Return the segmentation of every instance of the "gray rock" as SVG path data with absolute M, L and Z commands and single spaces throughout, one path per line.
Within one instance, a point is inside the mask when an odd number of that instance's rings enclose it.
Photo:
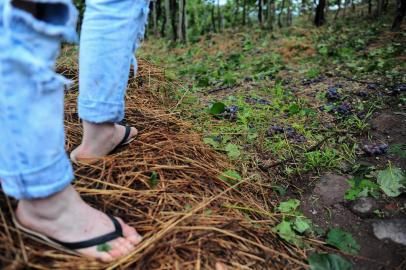
M 377 208 L 376 203 L 374 200 L 374 199 L 366 197 L 367 198 L 360 198 L 358 199 L 352 204 L 351 209 L 355 214 L 358 214 L 362 216 L 365 216 L 373 213 L 373 211 Z
M 328 205 L 333 205 L 344 201 L 344 197 L 346 190 L 350 187 L 346 180 L 349 178 L 341 175 L 331 174 L 326 174 L 321 176 L 319 181 L 316 185 L 315 190 L 314 188 L 314 193 L 319 196 L 324 203 Z
M 389 239 L 395 242 L 406 246 L 406 219 L 402 219 L 398 218 L 396 219 L 378 220 L 373 223 L 373 230 L 374 234 L 377 238 L 381 240 L 385 239 Z

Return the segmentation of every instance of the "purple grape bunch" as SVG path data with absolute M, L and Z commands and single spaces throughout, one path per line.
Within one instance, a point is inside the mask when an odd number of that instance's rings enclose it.
M 268 130 L 267 133 L 268 137 L 272 137 L 277 134 L 281 134 L 284 133 L 288 139 L 292 139 L 291 140 L 299 143 L 300 142 L 305 142 L 306 140 L 306 138 L 302 135 L 298 133 L 295 129 L 289 126 L 288 127 L 284 127 L 277 125 L 271 125 Z
M 256 104 L 265 105 L 271 105 L 271 102 L 267 100 L 263 99 L 260 99 L 248 97 L 246 99 L 245 97 L 245 102 L 252 105 Z
M 238 106 L 233 105 L 225 107 L 225 111 L 220 115 L 225 119 L 227 119 L 231 121 L 236 121 L 237 119 Z
M 334 109 L 335 113 L 336 111 L 339 115 L 343 116 L 347 116 L 352 114 L 352 108 L 351 104 L 347 102 L 344 102 Z
M 378 85 L 374 83 L 368 83 L 367 85 L 367 89 L 370 90 L 374 90 L 378 89 Z
M 400 94 L 402 92 L 406 92 L 406 83 L 402 83 L 395 85 L 392 89 L 392 93 L 395 94 Z
M 357 96 L 363 98 L 367 98 L 368 97 L 368 93 L 365 91 L 360 91 L 356 93 Z
M 367 156 L 374 156 L 381 155 L 385 154 L 388 150 L 388 145 L 384 143 L 379 143 L 377 144 L 367 144 L 362 147 L 362 149 Z
M 334 87 L 329 87 L 326 92 L 326 96 L 327 100 L 331 101 L 335 101 L 340 100 L 341 97 L 338 91 L 338 88 Z
M 324 76 L 321 76 L 317 77 L 313 79 L 303 79 L 302 81 L 302 85 L 310 85 L 316 83 L 318 83 L 324 81 L 325 77 Z

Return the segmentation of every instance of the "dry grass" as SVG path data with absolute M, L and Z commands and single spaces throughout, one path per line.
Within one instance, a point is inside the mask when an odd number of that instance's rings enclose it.
M 126 104 L 126 122 L 137 127 L 141 133 L 136 141 L 119 152 L 93 165 L 75 166 L 76 179 L 74 184 L 86 201 L 97 208 L 120 217 L 133 226 L 144 236 L 144 240 L 131 255 L 111 264 L 104 264 L 60 252 L 17 231 L 11 221 L 11 208 L 16 205 L 13 200 L 9 206 L 5 196 L 0 194 L 0 268 L 5 269 L 187 269 L 214 269 L 216 263 L 222 263 L 230 269 L 306 269 L 304 252 L 286 244 L 270 231 L 277 221 L 277 216 L 272 213 L 273 205 L 268 191 L 262 189 L 261 185 L 252 183 L 248 176 L 232 187 L 217 178 L 220 172 L 234 167 L 221 155 L 209 149 L 202 141 L 199 135 L 191 133 L 190 125 L 167 111 L 162 104 L 171 104 L 164 89 L 169 87 L 161 70 L 145 62 L 140 62 L 138 77 L 130 80 Z M 77 66 L 75 62 L 61 61 L 57 70 L 75 81 L 74 91 L 67 93 L 65 122 L 67 134 L 67 150 L 69 151 L 79 143 L 81 136 L 80 123 L 76 112 Z M 152 172 L 159 173 L 158 185 L 152 185 L 150 178 Z

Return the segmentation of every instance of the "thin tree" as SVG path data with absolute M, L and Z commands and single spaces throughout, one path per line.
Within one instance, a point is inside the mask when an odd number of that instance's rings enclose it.
M 322 26 L 324 24 L 325 20 L 324 15 L 324 11 L 326 3 L 326 0 L 319 0 L 318 5 L 317 3 L 315 18 L 314 22 L 317 27 Z
M 157 0 L 153 0 L 155 1 L 151 1 L 152 9 L 152 19 L 153 23 L 152 24 L 153 28 L 153 32 L 155 36 L 158 36 L 158 27 L 157 18 L 158 20 L 157 11 Z
M 406 14 L 406 0 L 398 0 L 397 3 L 398 7 L 397 9 L 397 13 L 392 25 L 392 30 L 396 30 L 400 29 L 401 24 Z
M 258 21 L 261 28 L 263 28 L 263 0 L 258 0 Z
M 186 0 L 179 0 L 179 12 L 178 31 L 177 30 L 178 34 L 179 41 L 184 43 L 187 41 L 186 32 Z
M 273 26 L 275 18 L 275 0 L 268 0 L 267 8 L 268 18 L 267 17 L 268 24 L 268 28 L 271 30 L 273 30 Z
M 278 16 L 278 24 L 279 28 L 282 28 L 282 16 L 285 6 L 285 0 L 282 0 L 281 5 L 281 6 Z
M 246 23 L 247 9 L 247 0 L 243 0 L 243 24 L 245 27 Z

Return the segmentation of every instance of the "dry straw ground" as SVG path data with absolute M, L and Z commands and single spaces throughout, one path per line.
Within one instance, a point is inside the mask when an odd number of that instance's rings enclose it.
M 163 71 L 141 60 L 137 78 L 130 79 L 126 102 L 126 122 L 137 127 L 141 133 L 135 142 L 113 155 L 93 165 L 81 165 L 75 167 L 76 178 L 74 184 L 85 200 L 102 210 L 122 218 L 142 233 L 144 240 L 131 255 L 111 264 L 104 264 L 60 252 L 16 230 L 11 221 L 12 210 L 16 201 L 6 199 L 4 195 L 0 195 L 0 269 L 214 269 L 216 263 L 222 263 L 230 269 L 306 269 L 304 252 L 282 242 L 271 230 L 279 218 L 271 212 L 274 206 L 269 199 L 269 192 L 263 189 L 261 185 L 246 178 L 232 186 L 217 178 L 220 173 L 233 167 L 223 156 L 213 151 L 203 144 L 200 136 L 191 132 L 191 126 L 167 110 L 164 106 L 170 104 L 165 90 L 175 86 L 165 81 Z M 58 63 L 58 72 L 74 80 L 73 91 L 67 93 L 65 122 L 67 135 L 67 150 L 69 151 L 79 143 L 81 136 L 80 124 L 76 111 L 77 79 L 77 63 L 69 61 Z M 159 175 L 156 185 L 149 178 L 154 171 Z

